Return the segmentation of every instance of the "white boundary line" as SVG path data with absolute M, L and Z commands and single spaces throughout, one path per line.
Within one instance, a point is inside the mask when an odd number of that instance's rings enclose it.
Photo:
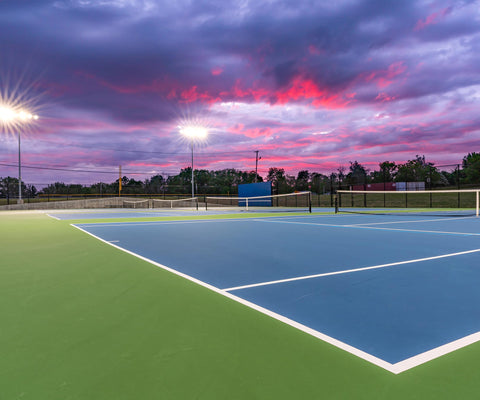
M 467 336 L 425 352 L 404 360 L 392 365 L 393 373 L 397 374 L 427 362 L 444 355 L 462 348 L 479 341 L 480 339 L 480 332 L 476 332 Z
M 410 224 L 415 223 L 422 222 L 420 223 L 427 222 L 436 222 L 450 220 L 471 219 L 475 218 L 477 217 L 470 216 L 470 217 L 438 218 L 434 219 L 416 220 L 391 221 L 389 222 L 374 222 L 358 224 L 348 224 L 351 226 L 373 225 L 389 224 L 393 224 L 410 223 Z
M 353 225 L 345 225 L 345 227 L 362 229 L 383 230 L 393 231 L 408 232 L 426 233 L 439 234 L 459 235 L 464 236 L 480 236 L 480 233 L 453 232 L 449 231 L 434 231 L 430 230 L 410 229 L 385 228 L 379 227 L 373 227 Z
M 52 215 L 47 213 L 46 215 L 49 217 L 50 217 L 56 220 L 61 220 L 61 219 Z
M 480 249 L 475 249 L 466 251 L 435 256 L 417 259 L 403 261 L 360 268 L 317 274 L 284 279 L 264 282 L 222 289 L 226 291 L 231 291 L 276 284 L 316 278 L 328 276 L 344 274 L 382 268 L 413 263 L 426 261 L 444 258 L 473 253 L 480 252 Z
M 221 218 L 217 219 L 209 219 L 187 220 L 168 220 L 154 221 L 132 222 L 125 221 L 123 222 L 105 222 L 99 223 L 77 222 L 76 224 L 81 225 L 85 227 L 110 227 L 113 225 L 118 227 L 129 226 L 127 227 L 136 226 L 163 225 L 196 224 L 194 223 L 213 222 L 224 222 L 241 221 L 252 220 L 255 218 Z M 74 224 L 70 224 L 73 226 L 77 226 Z
M 383 228 L 381 227 L 363 226 L 353 224 L 351 225 L 326 224 L 310 222 L 284 221 L 277 220 L 259 219 L 254 219 L 255 221 L 260 222 L 275 223 L 292 224 L 303 225 L 322 226 L 326 226 L 336 228 L 352 228 L 361 229 L 384 230 L 388 231 L 411 232 L 421 233 L 444 234 L 456 235 L 469 236 L 480 236 L 480 233 L 451 232 L 443 231 L 418 230 L 412 229 Z
M 73 224 L 70 225 L 104 243 L 149 263 L 186 279 L 255 310 L 280 321 L 326 342 L 334 346 L 386 370 L 394 374 L 398 374 L 412 368 L 451 352 L 476 342 L 480 340 L 480 332 L 475 333 L 399 362 L 394 364 L 389 363 L 381 359 L 329 336 L 272 311 L 250 302 L 200 280 L 169 267 L 142 256 L 103 239 Z

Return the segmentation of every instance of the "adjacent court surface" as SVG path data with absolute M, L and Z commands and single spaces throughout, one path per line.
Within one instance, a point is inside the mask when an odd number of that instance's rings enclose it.
M 105 242 L 181 275 L 323 340 L 394 373 L 399 373 L 480 340 L 480 292 L 477 285 L 480 280 L 480 226 L 478 218 L 439 218 L 415 216 L 340 215 L 289 216 L 258 218 L 239 218 L 169 221 L 98 223 L 76 223 L 77 228 Z

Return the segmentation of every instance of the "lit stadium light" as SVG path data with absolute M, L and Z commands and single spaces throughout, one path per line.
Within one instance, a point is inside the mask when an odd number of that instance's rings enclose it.
M 27 122 L 31 120 L 38 120 L 38 115 L 32 114 L 28 111 L 23 109 L 16 109 L 7 105 L 0 105 L 0 119 L 3 125 L 9 126 L 9 125 L 13 126 Z
M 3 124 L 8 123 L 14 120 L 16 115 L 15 111 L 12 109 L 8 107 L 4 106 L 0 106 L 0 120 L 1 120 Z
M 19 189 L 18 202 L 20 205 L 23 201 L 22 200 L 21 184 L 22 186 L 21 171 L 21 128 L 25 125 L 29 124 L 33 120 L 38 120 L 38 115 L 33 114 L 26 110 L 21 108 L 17 109 L 6 104 L 0 106 L 0 120 L 3 126 L 1 127 L 5 130 L 14 129 L 18 131 L 18 157 L 19 177 L 18 181 Z
M 190 141 L 191 149 L 191 164 L 192 174 L 191 178 L 192 190 L 192 199 L 194 196 L 195 191 L 194 188 L 194 144 L 203 141 L 207 138 L 208 134 L 208 129 L 205 127 L 197 125 L 187 125 L 185 126 L 178 126 L 180 134 L 186 138 Z
M 198 141 L 196 140 L 201 140 L 205 139 L 208 135 L 208 131 L 207 128 L 199 126 L 184 126 L 186 127 L 179 126 L 179 130 L 182 135 L 191 140 Z

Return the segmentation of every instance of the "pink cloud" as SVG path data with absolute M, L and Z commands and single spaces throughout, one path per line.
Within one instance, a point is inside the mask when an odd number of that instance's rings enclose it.
M 222 98 L 212 96 L 206 91 L 202 92 L 198 92 L 196 85 L 188 89 L 183 90 L 180 94 L 181 100 L 182 102 L 189 103 L 197 101 L 200 101 L 211 104 L 216 102 L 220 102 Z
M 267 127 L 245 128 L 243 124 L 238 124 L 228 130 L 229 132 L 237 134 L 241 134 L 250 138 L 255 138 L 264 136 L 269 137 L 278 132 L 278 129 Z
M 419 31 L 430 25 L 432 25 L 438 23 L 442 18 L 451 13 L 453 7 L 449 7 L 429 15 L 423 19 L 420 19 L 417 23 L 414 28 L 414 31 Z
M 383 89 L 389 86 L 393 83 L 395 78 L 405 73 L 407 68 L 403 61 L 398 61 L 393 63 L 385 70 L 380 70 L 372 72 L 364 77 L 365 81 L 370 82 L 375 82 L 379 88 Z
M 394 96 L 390 96 L 384 92 L 382 92 L 378 94 L 375 99 L 376 100 L 383 102 L 387 102 L 395 100 L 397 98 Z
M 212 69 L 211 72 L 212 75 L 215 76 L 221 75 L 223 72 L 224 71 L 223 68 L 219 67 L 216 67 Z
M 267 98 L 270 94 L 270 90 L 263 88 L 259 88 L 257 84 L 254 84 L 253 87 L 247 88 L 245 89 L 241 87 L 241 83 L 240 79 L 237 79 L 233 88 L 232 88 L 230 93 L 226 92 L 219 95 L 226 95 L 230 94 L 237 98 L 241 98 L 250 97 L 257 101 Z
M 275 93 L 278 103 L 285 104 L 291 101 L 295 101 L 307 99 L 311 100 L 311 104 L 316 107 L 323 107 L 333 109 L 344 108 L 351 102 L 355 95 L 355 93 L 349 93 L 347 99 L 338 94 L 332 94 L 326 89 L 321 89 L 312 79 L 305 79 L 299 75 L 291 83 L 288 88 L 279 90 Z

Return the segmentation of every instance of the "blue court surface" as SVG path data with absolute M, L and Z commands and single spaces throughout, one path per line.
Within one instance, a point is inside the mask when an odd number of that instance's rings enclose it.
M 48 215 L 53 218 L 61 220 L 104 219 L 135 218 L 144 218 L 173 217 L 199 215 L 214 215 L 227 213 L 227 211 L 223 210 L 203 210 L 199 211 L 193 210 L 178 210 L 162 209 L 158 210 L 146 209 L 130 210 L 132 209 L 120 210 L 116 209 L 111 211 L 102 209 L 95 209 L 97 210 L 74 211 L 50 212 Z M 233 213 L 230 209 L 228 213 Z
M 402 218 L 376 215 L 344 215 L 340 214 L 239 219 L 201 220 L 153 222 L 126 222 L 74 225 L 82 230 L 108 243 L 196 281 L 216 291 L 259 310 L 395 373 L 399 373 L 480 339 L 480 218 L 431 218 L 408 216 Z
M 198 210 L 192 209 L 171 209 L 167 208 L 161 209 L 139 209 L 135 210 L 129 209 L 93 209 L 61 211 L 52 211 L 47 214 L 51 217 L 60 220 L 103 219 L 136 218 L 146 218 L 192 216 L 216 215 L 240 213 L 245 214 L 270 213 L 273 215 L 277 213 L 299 212 L 304 213 L 306 210 L 291 208 L 267 208 L 263 207 L 253 208 L 251 207 L 248 211 L 242 208 L 234 207 L 230 208 L 213 208 L 206 210 L 203 207 Z M 335 208 L 317 208 L 312 210 L 319 213 L 333 213 Z

